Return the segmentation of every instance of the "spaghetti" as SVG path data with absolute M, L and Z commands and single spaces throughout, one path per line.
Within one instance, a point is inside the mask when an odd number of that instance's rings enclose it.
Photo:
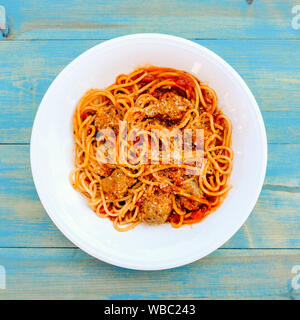
M 232 168 L 233 153 L 231 147 L 232 126 L 230 120 L 217 108 L 217 98 L 214 90 L 189 73 L 174 69 L 149 66 L 137 69 L 128 75 L 122 74 L 117 77 L 115 83 L 104 90 L 92 89 L 86 92 L 77 105 L 73 118 L 75 149 L 75 167 L 70 176 L 72 186 L 87 198 L 89 204 L 98 216 L 110 218 L 118 231 L 128 231 L 143 221 L 149 224 L 170 223 L 177 228 L 185 224 L 193 224 L 199 222 L 220 205 L 231 187 L 228 182 Z M 182 146 L 182 140 L 187 141 L 184 150 L 176 147 Z

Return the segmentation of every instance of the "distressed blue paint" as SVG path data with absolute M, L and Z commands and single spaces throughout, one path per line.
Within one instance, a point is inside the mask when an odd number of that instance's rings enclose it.
M 269 145 L 268 156 L 268 160 L 267 175 L 265 181 L 266 184 L 285 186 L 294 187 L 300 187 L 300 172 L 299 168 L 300 160 L 300 145 L 298 144 L 295 145 L 291 144 L 284 145 L 280 144 L 275 144 L 273 145 Z
M 291 268 L 300 260 L 300 250 L 219 250 L 204 259 L 183 267 L 170 270 L 151 272 L 144 272 L 118 268 L 96 260 L 84 253 L 78 249 L 42 249 L 0 249 L 0 261 L 6 266 L 8 278 L 7 289 L 0 296 L 7 299 L 23 298 L 74 299 L 139 299 L 192 298 L 197 299 L 213 297 L 218 298 L 231 298 L 290 299 L 289 284 L 292 277 Z
M 184 0 L 169 0 L 165 1 L 155 0 L 150 1 L 144 0 L 107 0 L 103 1 L 89 0 L 82 4 L 81 0 L 74 0 L 70 3 L 58 0 L 53 1 L 21 0 L 14 1 L 8 0 L 2 0 L 2 4 L 6 7 L 8 16 L 11 22 L 11 39 L 108 39 L 120 35 L 141 32 L 160 32 L 174 34 L 193 39 L 299 39 L 300 33 L 291 27 L 292 13 L 292 7 L 296 4 L 294 0 L 279 0 L 271 2 L 267 0 L 254 1 L 252 5 L 248 5 L 245 0 L 228 0 L 222 1 L 216 0 L 204 1 L 192 0 L 188 2 Z
M 40 203 L 32 181 L 30 170 L 28 145 L 0 145 L 0 265 L 6 266 L 8 283 L 6 291 L 0 290 L 0 299 L 31 298 L 93 299 L 222 298 L 268 298 L 299 299 L 300 292 L 293 293 L 290 288 L 292 266 L 300 263 L 300 143 L 300 78 L 300 30 L 293 30 L 291 26 L 291 8 L 296 4 L 294 0 L 255 1 L 249 6 L 245 0 L 208 1 L 160 0 L 147 1 L 129 0 L 80 1 L 2 0 L 1 5 L 5 6 L 10 26 L 9 38 L 0 38 L 0 143 L 29 143 L 33 119 L 41 99 L 50 84 L 61 69 L 82 52 L 105 39 L 136 32 L 155 32 L 168 33 L 189 38 L 213 50 L 231 64 L 243 77 L 253 92 L 262 111 L 267 131 L 269 146 L 269 160 L 267 174 L 263 190 L 252 214 L 243 227 L 223 247 L 204 259 L 180 268 L 156 272 L 140 272 L 118 268 L 96 260 L 78 249 L 63 236 L 50 220 Z

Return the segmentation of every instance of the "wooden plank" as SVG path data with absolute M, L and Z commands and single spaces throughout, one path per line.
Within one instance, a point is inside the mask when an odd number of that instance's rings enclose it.
M 73 247 L 74 245 L 67 240 L 64 236 L 51 221 L 39 200 L 32 178 L 30 166 L 30 157 L 29 146 L 0 145 L 0 215 L 1 219 L 0 230 L 0 247 L 16 247 L 55 246 L 62 247 Z
M 300 171 L 298 167 L 300 164 L 300 144 L 290 144 L 286 145 L 276 144 L 272 145 L 269 144 L 268 156 L 268 160 L 267 175 L 265 181 L 266 184 L 275 186 L 277 185 L 283 187 L 300 187 Z
M 293 0 L 255 1 L 250 6 L 243 0 L 223 1 L 213 0 L 209 1 L 159 0 L 150 1 L 125 0 L 104 1 L 88 0 L 84 2 L 75 0 L 70 4 L 59 0 L 49 1 L 42 0 L 14 1 L 4 0 L 0 3 L 6 7 L 11 32 L 7 39 L 0 36 L 0 105 L 0 143 L 29 143 L 32 122 L 39 103 L 48 86 L 61 69 L 77 55 L 101 41 L 75 41 L 81 39 L 107 39 L 124 34 L 140 32 L 164 32 L 192 39 L 224 39 L 198 41 L 222 56 L 241 74 L 255 95 L 263 113 L 269 141 L 269 164 L 264 187 L 253 213 L 239 232 L 220 249 L 204 259 L 187 266 L 167 271 L 151 272 L 141 272 L 117 268 L 92 258 L 70 243 L 53 224 L 40 203 L 31 178 L 28 145 L 0 145 L 0 266 L 6 267 L 7 289 L 0 291 L 0 299 L 156 299 L 160 298 L 231 299 L 300 299 L 300 290 L 291 289 L 292 267 L 300 264 L 300 212 L 300 147 L 299 143 L 300 127 L 299 103 L 300 99 L 300 65 L 299 48 L 300 30 L 295 30 L 291 27 Z M 74 39 L 74 41 L 52 41 L 54 39 Z M 22 41 L 27 40 L 51 40 L 50 41 Z M 275 39 L 266 41 L 256 39 Z
M 0 249 L 0 262 L 5 267 L 7 280 L 6 290 L 0 290 L 0 299 L 300 299 L 300 290 L 292 289 L 291 282 L 295 275 L 291 271 L 294 265 L 299 265 L 300 259 L 300 250 L 218 250 L 209 256 L 190 265 L 170 270 L 146 272 L 118 268 L 94 259 L 78 249 L 26 249 Z
M 10 39 L 107 39 L 121 35 L 143 32 L 158 32 L 172 34 L 194 39 L 299 39 L 299 31 L 292 28 L 291 21 L 296 14 L 292 14 L 292 7 L 296 5 L 295 0 L 279 0 L 273 1 L 263 0 L 250 2 L 245 0 L 232 0 L 220 1 L 216 0 L 204 1 L 192 0 L 188 1 L 182 0 L 151 1 L 143 0 L 106 0 L 102 1 L 92 0 L 85 1 L 83 5 L 81 0 L 73 0 L 71 4 L 65 1 L 55 0 L 51 1 L 21 0 L 2 0 L 2 5 L 5 6 L 10 24 Z
M 300 70 L 299 41 L 197 41 L 224 57 L 241 75 L 246 81 L 256 97 L 262 111 L 266 124 L 269 142 L 282 143 L 298 143 L 300 132 L 300 104 L 300 82 L 299 78 Z M 0 59 L 0 143 L 29 143 L 31 130 L 34 117 L 39 104 L 48 87 L 55 77 L 64 66 L 81 53 L 100 41 L 15 41 L 13 42 L 0 42 L 0 53 L 6 59 Z M 22 59 L 19 58 L 22 51 Z
M 275 187 L 269 185 L 265 185 L 261 193 L 258 201 L 253 211 L 247 221 L 240 229 L 223 247 L 226 248 L 300 248 L 300 229 L 298 230 L 300 215 L 299 209 L 300 207 L 300 198 L 299 189 L 294 189 Z
M 223 248 L 296 248 L 300 246 L 300 226 L 298 222 L 300 218 L 300 195 L 299 191 L 300 179 L 300 145 L 285 145 L 275 144 L 269 146 L 269 163 L 265 185 L 255 209 L 246 223 L 232 239 Z M 31 176 L 29 158 L 29 145 L 0 145 L 0 166 L 1 170 L 0 181 L 0 247 L 74 247 L 53 224 L 40 203 Z

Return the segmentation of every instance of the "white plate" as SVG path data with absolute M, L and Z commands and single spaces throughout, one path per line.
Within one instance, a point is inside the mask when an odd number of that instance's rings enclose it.
M 93 256 L 114 265 L 135 269 L 150 270 L 166 269 L 183 265 L 204 257 L 222 245 L 235 234 L 250 214 L 259 196 L 265 175 L 267 159 L 267 143 L 264 125 L 260 111 L 252 94 L 240 76 L 221 58 L 206 48 L 188 40 L 172 36 L 159 34 L 136 34 L 107 41 L 86 51 L 67 66 L 52 83 L 45 95 L 38 110 L 34 123 L 31 140 L 31 164 L 34 181 L 41 201 L 47 212 L 59 229 L 76 245 Z M 72 117 L 77 101 L 89 88 L 104 88 L 113 83 L 117 75 L 131 72 L 135 67 L 148 64 L 185 70 L 195 75 L 201 80 L 207 82 L 217 93 L 220 108 L 231 120 L 233 124 L 232 146 L 234 151 L 233 171 L 231 177 L 232 189 L 218 210 L 210 215 L 201 223 L 176 229 L 168 225 L 164 225 L 153 227 L 142 224 L 130 232 L 120 233 L 113 228 L 111 221 L 97 217 L 87 204 L 86 200 L 70 185 L 68 177 L 73 165 Z

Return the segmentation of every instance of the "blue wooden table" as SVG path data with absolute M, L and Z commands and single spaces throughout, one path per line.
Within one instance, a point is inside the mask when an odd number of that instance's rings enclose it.
M 215 0 L 191 1 L 175 0 L 129 1 L 115 0 L 64 1 L 60 0 L 0 0 L 0 5 L 5 7 L 9 29 L 0 35 L 0 267 L 0 299 L 54 299 L 96 299 L 191 298 L 300 299 L 300 83 L 300 5 L 300 0 L 237 0 L 225 1 Z M 50 220 L 39 200 L 31 176 L 29 157 L 30 135 L 34 117 L 42 97 L 50 84 L 63 67 L 85 50 L 107 39 L 117 36 L 139 32 L 157 32 L 173 34 L 193 40 L 211 49 L 231 64 L 243 77 L 256 97 L 264 118 L 269 143 L 267 176 L 258 202 L 251 216 L 237 234 L 221 248 L 206 258 L 186 266 L 170 270 L 154 272 L 133 271 L 112 266 L 97 260 L 83 252 L 66 239 Z M 4 269 L 6 273 L 6 285 L 4 285 Z

